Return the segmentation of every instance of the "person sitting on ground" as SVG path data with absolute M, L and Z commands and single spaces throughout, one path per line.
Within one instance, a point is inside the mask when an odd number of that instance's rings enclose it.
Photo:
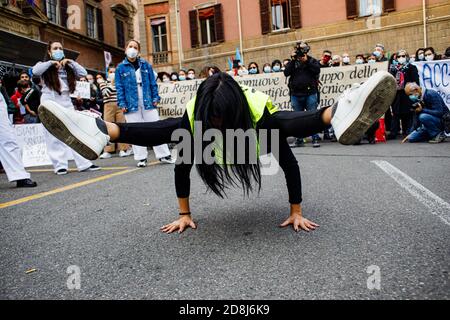
M 414 104 L 414 110 L 417 115 L 417 127 L 405 140 L 412 142 L 420 142 L 427 141 L 431 143 L 440 143 L 445 140 L 444 125 L 442 120 L 445 114 L 449 113 L 449 110 L 440 94 L 433 90 L 429 89 L 423 90 L 417 83 L 413 82 L 414 83 L 406 83 L 405 92 Z
M 395 80 L 388 72 L 380 71 L 359 86 L 354 86 L 345 92 L 334 106 L 303 112 L 279 111 L 268 95 L 247 87 L 241 87 L 232 77 L 225 73 L 217 73 L 201 83 L 196 96 L 187 105 L 183 117 L 143 123 L 110 123 L 83 113 L 61 108 L 52 101 L 42 103 L 39 109 L 40 118 L 45 127 L 59 139 L 70 145 L 86 156 L 93 159 L 98 157 L 109 141 L 148 146 L 153 146 L 165 143 L 182 141 L 178 150 L 178 162 L 175 168 L 175 183 L 178 199 L 180 218 L 160 229 L 165 233 L 182 232 L 187 228 L 197 228 L 191 214 L 189 201 L 190 191 L 190 172 L 195 161 L 200 177 L 211 191 L 223 199 L 228 188 L 234 186 L 241 186 L 245 195 L 256 189 L 261 190 L 261 168 L 258 155 L 268 152 L 273 154 L 284 171 L 289 195 L 290 211 L 289 217 L 281 224 L 282 227 L 293 225 L 295 231 L 302 229 L 308 231 L 314 230 L 319 225 L 303 217 L 301 204 L 302 200 L 300 172 L 297 160 L 287 142 L 287 137 L 291 136 L 303 138 L 324 130 L 327 126 L 332 125 L 339 142 L 347 145 L 352 144 L 359 140 L 366 130 L 383 115 L 395 96 Z M 235 135 L 227 141 L 230 130 L 235 133 L 244 131 L 249 143 L 236 144 Z M 208 137 L 211 133 L 215 138 L 213 143 Z M 270 140 L 261 139 L 262 134 Z

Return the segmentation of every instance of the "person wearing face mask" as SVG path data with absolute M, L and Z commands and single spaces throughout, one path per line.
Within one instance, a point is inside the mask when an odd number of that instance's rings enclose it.
M 118 123 L 125 123 L 126 121 L 125 117 L 122 111 L 118 108 L 117 103 L 117 92 L 115 84 L 115 75 L 116 69 L 114 65 L 110 65 L 108 69 L 108 74 L 107 81 L 102 81 L 100 84 L 101 91 L 103 96 L 104 106 L 104 113 L 103 120 Z M 125 157 L 130 156 L 133 152 L 131 146 L 127 144 L 118 143 L 117 148 L 119 151 L 119 157 Z M 116 152 L 116 146 L 113 142 L 105 147 L 104 151 L 99 158 L 103 159 L 107 159 L 112 157 L 112 153 Z
M 325 68 L 330 67 L 330 62 L 332 58 L 332 52 L 329 50 L 324 50 L 321 58 L 319 62 L 320 66 L 320 68 Z
M 377 62 L 377 58 L 376 56 L 372 54 L 372 55 L 369 56 L 367 60 L 367 63 L 372 64 L 376 63 Z
M 433 47 L 429 47 L 425 49 L 424 50 L 425 61 L 429 61 L 428 62 L 439 60 L 439 56 L 436 53 Z
M 376 62 L 384 62 L 389 60 L 385 57 L 385 50 L 384 45 L 380 44 L 377 44 L 373 52 L 373 56 L 375 56 L 376 60 Z
M 259 67 L 257 63 L 255 62 L 251 62 L 248 66 L 248 71 L 250 75 L 253 75 L 261 73 L 259 71 Z
M 350 57 L 348 53 L 344 53 L 342 56 L 342 64 L 343 66 L 347 66 L 351 64 L 350 61 Z
M 341 57 L 338 55 L 334 55 L 332 58 L 331 63 L 331 67 L 340 67 L 341 65 Z
M 173 81 L 179 81 L 178 74 L 177 72 L 172 72 L 170 76 L 172 82 Z
M 358 65 L 367 63 L 366 62 L 366 61 L 363 54 L 360 54 L 355 57 L 355 63 Z
M 158 79 L 163 83 L 170 83 L 171 79 L 170 78 L 170 74 L 166 72 L 160 72 L 158 75 Z
M 238 70 L 238 76 L 245 76 L 249 74 L 249 71 L 244 67 L 246 66 L 241 65 Z
M 272 73 L 272 69 L 270 64 L 269 63 L 265 63 L 263 67 L 263 73 L 269 74 L 267 73 Z
M 189 69 L 187 73 L 187 78 L 188 80 L 192 80 L 196 79 L 196 75 L 194 74 L 196 74 L 194 69 Z
M 87 75 L 86 69 L 73 60 L 65 58 L 62 43 L 50 41 L 48 45 L 47 58 L 45 62 L 38 62 L 33 68 L 33 75 L 41 77 L 44 83 L 42 90 L 41 100 L 41 104 L 47 100 L 55 102 L 62 108 L 66 108 L 75 109 L 70 96 L 76 89 L 76 80 Z M 45 136 L 47 148 L 47 152 L 53 164 L 54 170 L 57 175 L 64 175 L 68 173 L 68 161 L 72 156 L 75 161 L 78 171 L 96 171 L 101 169 L 90 161 L 86 159 L 57 139 L 47 131 L 45 131 Z
M 182 71 L 181 69 L 178 73 L 178 80 L 181 81 L 185 81 L 187 80 L 186 71 L 182 69 Z
M 444 116 L 450 112 L 442 97 L 438 92 L 429 89 L 423 90 L 417 83 L 413 82 L 414 83 L 407 83 L 405 87 L 405 92 L 413 104 L 412 107 L 417 117 L 416 129 L 403 141 L 416 142 L 428 141 L 430 143 L 440 143 L 444 141 L 446 137 L 444 133 Z
M 416 61 L 425 61 L 425 50 L 424 48 L 421 48 L 417 49 L 415 56 L 416 57 Z
M 403 136 L 408 135 L 412 129 L 414 113 L 412 111 L 412 103 L 405 92 L 405 84 L 414 82 L 419 86 L 419 76 L 417 67 L 409 63 L 409 55 L 405 50 L 401 50 L 396 53 L 396 64 L 392 64 L 390 68 L 390 73 L 393 75 L 397 82 L 397 92 L 396 97 L 392 105 L 392 119 L 390 129 L 389 139 L 395 139 L 399 133 L 400 129 L 400 122 L 401 125 Z
M 288 86 L 290 91 L 292 108 L 296 111 L 312 111 L 317 110 L 319 101 L 318 96 L 318 81 L 320 74 L 320 65 L 318 61 L 307 54 L 310 52 L 310 47 L 307 42 L 302 41 L 296 44 L 295 50 L 291 56 L 291 60 L 287 65 L 284 71 L 284 76 L 289 77 Z M 320 147 L 319 142 L 320 138 L 318 134 L 313 134 L 312 139 L 313 147 Z M 295 144 L 296 147 L 303 146 L 303 139 L 297 138 Z
M 273 72 L 281 72 L 282 70 L 282 64 L 280 60 L 274 60 L 272 63 L 272 68 Z
M 115 82 L 117 93 L 118 108 L 122 110 L 128 123 L 145 122 L 153 122 L 159 120 L 159 115 L 157 109 L 160 98 L 152 66 L 145 60 L 139 56 L 140 50 L 140 43 L 134 39 L 127 42 L 125 53 L 127 57 L 118 66 L 115 73 Z M 162 163 L 168 163 L 172 164 L 175 162 L 172 158 L 167 143 L 153 147 L 156 158 Z M 138 161 L 137 166 L 142 168 L 147 166 L 148 151 L 146 147 L 133 145 L 134 159 Z

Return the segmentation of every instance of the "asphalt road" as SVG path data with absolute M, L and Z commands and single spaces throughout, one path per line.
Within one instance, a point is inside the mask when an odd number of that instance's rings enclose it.
M 308 147 L 294 149 L 301 168 L 304 195 L 303 210 L 305 216 L 321 225 L 320 229 L 309 233 L 277 228 L 290 212 L 283 172 L 264 178 L 261 193 L 244 198 L 240 190 L 230 190 L 228 199 L 222 200 L 207 192 L 196 172 L 192 172 L 191 208 L 199 229 L 179 234 L 165 235 L 158 230 L 161 226 L 177 218 L 178 213 L 173 181 L 173 165 L 158 165 L 136 170 L 133 158 L 101 160 L 96 162 L 106 169 L 92 173 L 73 172 L 61 178 L 50 172 L 33 172 L 32 176 L 40 185 L 33 189 L 16 189 L 6 181 L 6 175 L 0 175 L 0 299 L 306 299 L 450 299 L 450 226 L 419 198 L 414 196 L 371 161 L 376 160 L 387 161 L 437 196 L 446 204 L 450 203 L 450 142 L 438 145 L 420 144 L 401 144 L 397 141 L 386 144 L 345 147 L 325 142 L 319 150 Z M 77 266 L 80 271 L 80 289 L 68 289 L 69 266 Z M 366 272 L 370 266 L 379 272 L 379 289 L 368 289 L 368 278 L 377 275 Z M 55 189 L 60 192 L 48 195 L 40 194 Z M 77 186 L 73 184 L 87 181 L 93 183 Z M 14 205 L 10 201 L 18 199 L 24 202 Z M 67 186 L 75 187 L 65 191 L 59 189 Z M 101 177 L 105 180 L 92 180 Z

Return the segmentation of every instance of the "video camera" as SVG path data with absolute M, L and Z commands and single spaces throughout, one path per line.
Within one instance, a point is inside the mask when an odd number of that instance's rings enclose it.
M 307 43 L 302 41 L 302 42 L 297 43 L 296 47 L 295 45 L 296 55 L 295 53 L 295 58 L 299 58 L 304 56 L 308 54 L 310 50 L 310 47 Z

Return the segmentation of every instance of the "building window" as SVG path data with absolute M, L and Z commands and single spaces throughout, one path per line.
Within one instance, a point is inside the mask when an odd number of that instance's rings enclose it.
M 163 52 L 168 51 L 167 34 L 167 29 L 166 20 L 163 16 L 163 18 L 151 19 L 150 23 L 151 25 L 153 41 L 153 52 Z
M 289 1 L 287 0 L 271 0 L 272 25 L 272 31 L 281 30 L 290 28 L 289 23 Z
M 199 18 L 200 26 L 201 40 L 201 44 L 205 45 L 210 44 L 216 42 L 215 26 L 214 19 L 214 9 L 212 6 L 211 8 L 207 8 L 205 9 L 199 10 Z
M 125 36 L 124 27 L 124 23 L 122 20 L 116 19 L 116 29 L 117 43 L 118 47 L 123 48 L 125 47 Z
M 50 21 L 56 24 L 60 23 L 59 22 L 59 17 L 58 13 L 59 11 L 58 0 L 46 0 L 46 4 L 45 2 L 46 8 L 46 14 L 49 20 Z
M 96 11 L 96 9 L 92 6 L 88 4 L 86 6 L 86 13 L 87 31 L 87 35 L 92 38 L 95 39 L 97 38 L 96 29 L 97 31 Z
M 369 16 L 373 16 L 371 15 L 377 16 L 381 15 L 383 6 L 382 1 L 383 0 L 359 0 L 359 16 L 362 17 Z

